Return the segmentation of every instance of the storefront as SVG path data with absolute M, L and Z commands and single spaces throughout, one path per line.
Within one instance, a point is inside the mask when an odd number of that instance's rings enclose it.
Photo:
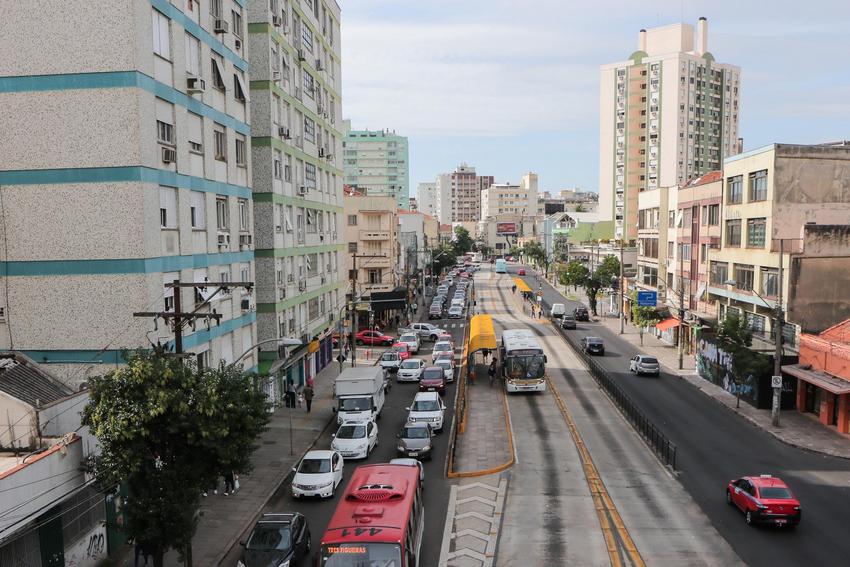
M 677 343 L 679 323 L 679 319 L 674 317 L 668 317 L 656 324 L 656 336 L 663 341 L 671 345 L 676 345 Z
M 798 379 L 796 406 L 798 411 L 815 415 L 822 424 L 834 427 L 841 433 L 850 433 L 850 382 L 839 377 L 813 369 L 810 365 L 795 364 L 781 367 L 783 372 Z

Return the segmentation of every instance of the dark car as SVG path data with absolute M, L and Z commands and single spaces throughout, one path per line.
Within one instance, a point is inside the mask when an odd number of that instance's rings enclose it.
M 574 309 L 573 315 L 576 321 L 582 321 L 589 322 L 590 318 L 587 308 L 580 307 Z
M 432 447 L 431 440 L 433 435 L 431 427 L 428 423 L 418 422 L 406 423 L 398 437 L 397 454 L 400 456 L 431 460 Z
M 309 557 L 311 549 L 311 537 L 306 518 L 301 513 L 265 513 L 257 522 L 246 541 L 239 543 L 245 548 L 237 565 L 247 567 L 265 567 L 269 565 L 290 565 L 294 567 L 304 559 Z
M 605 348 L 602 339 L 595 337 L 585 337 L 581 339 L 581 346 L 583 351 L 588 354 L 592 354 L 605 355 Z
M 561 319 L 560 326 L 564 329 L 573 329 L 573 330 L 577 328 L 575 316 L 564 314 Z
M 445 373 L 444 369 L 439 366 L 427 366 L 422 371 L 420 375 L 419 387 L 420 391 L 437 391 L 440 395 L 444 395 L 446 386 Z

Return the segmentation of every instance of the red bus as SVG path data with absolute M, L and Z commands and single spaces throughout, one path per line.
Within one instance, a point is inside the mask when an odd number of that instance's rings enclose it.
M 357 467 L 330 521 L 321 541 L 318 565 L 322 567 L 418 567 L 420 550 L 424 527 L 424 508 L 419 466 L 375 464 Z

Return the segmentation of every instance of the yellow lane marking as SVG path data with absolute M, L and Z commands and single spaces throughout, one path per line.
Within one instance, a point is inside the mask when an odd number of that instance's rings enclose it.
M 579 454 L 585 474 L 586 479 L 594 501 L 602 530 L 609 552 L 609 557 L 613 567 L 620 567 L 622 564 L 619 551 L 617 548 L 616 539 L 620 541 L 631 562 L 634 567 L 645 567 L 645 563 L 636 547 L 593 462 L 591 456 L 563 399 L 547 373 L 546 378 L 549 390 L 553 395 L 570 432 Z

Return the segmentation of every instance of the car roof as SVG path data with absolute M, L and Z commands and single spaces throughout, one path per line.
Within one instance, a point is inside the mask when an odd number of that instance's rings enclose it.
M 754 476 L 744 477 L 752 482 L 756 486 L 760 488 L 767 487 L 779 487 L 788 488 L 787 484 L 783 481 L 777 477 L 772 476 L 768 475 L 762 475 L 758 476 Z
M 423 370 L 423 372 L 430 370 L 437 370 L 441 372 L 442 372 L 443 369 L 435 364 L 431 364 L 433 365 L 426 366 Z
M 330 459 L 335 452 L 331 450 L 311 450 L 304 455 L 303 459 Z
M 428 423 L 422 422 L 406 422 L 403 427 L 404 428 L 412 427 L 419 428 L 426 428 L 430 427 Z
M 438 340 L 434 345 L 435 349 L 437 345 L 445 344 L 450 346 L 452 345 L 451 341 L 447 340 Z
M 437 400 L 439 395 L 437 392 L 420 392 L 415 395 L 414 400 Z
M 592 341 L 596 342 L 594 341 L 602 342 L 602 339 L 598 337 L 590 336 L 585 337 L 585 338 L 588 342 Z
M 284 523 L 288 524 L 292 522 L 295 518 L 295 517 L 301 515 L 298 513 L 282 513 L 273 512 L 269 513 L 264 513 L 258 521 L 258 523 Z

